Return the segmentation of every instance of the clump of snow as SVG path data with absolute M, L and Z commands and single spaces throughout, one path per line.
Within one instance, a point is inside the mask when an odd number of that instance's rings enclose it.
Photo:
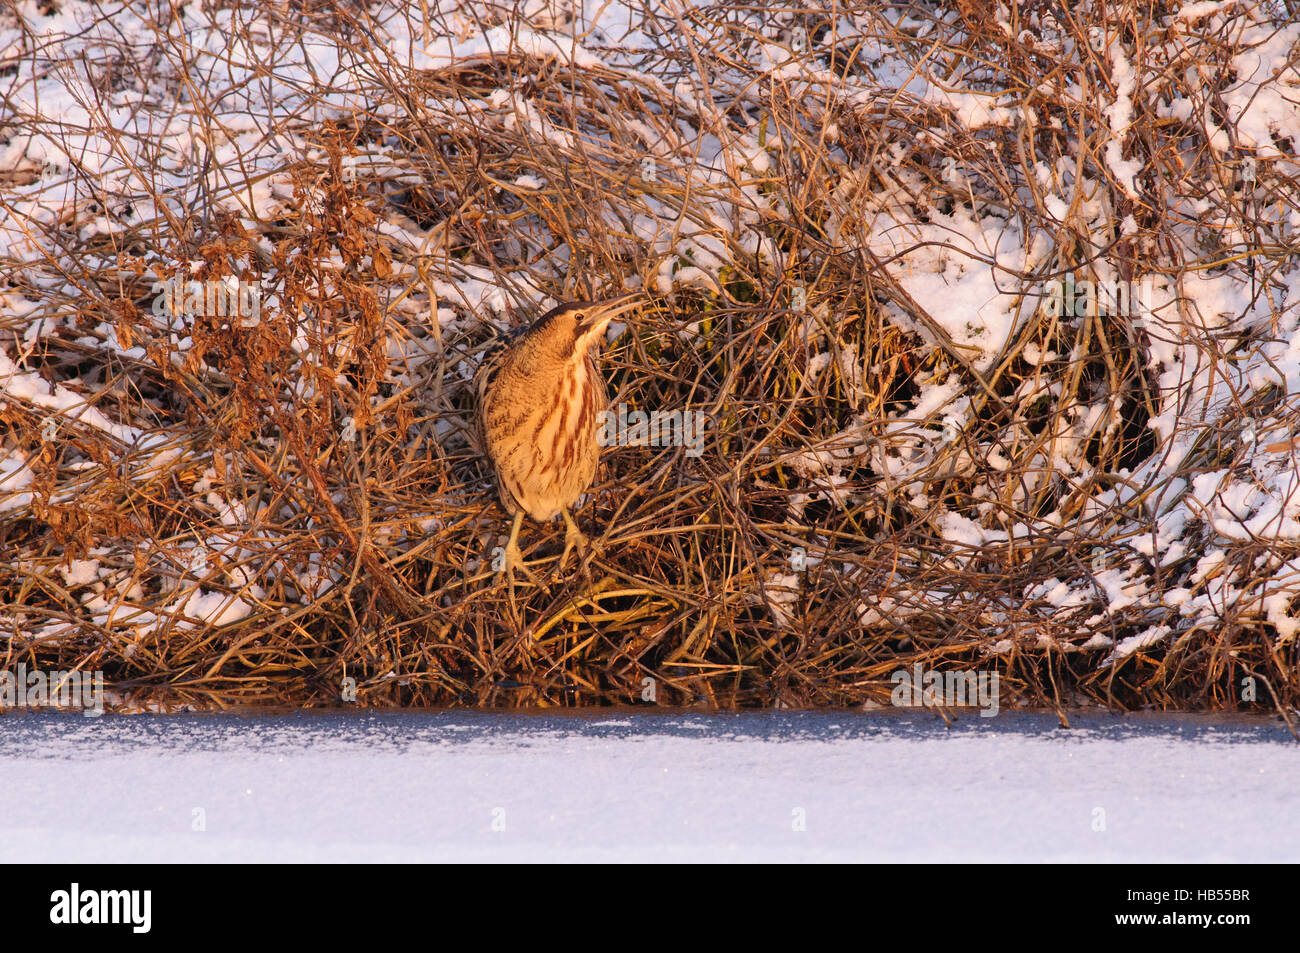
M 23 373 L 4 352 L 0 350 L 0 405 L 8 398 L 23 401 L 54 412 L 56 420 L 83 423 L 115 438 L 128 445 L 139 439 L 140 433 L 134 428 L 115 423 L 88 402 L 87 398 L 59 384 L 50 385 L 34 372 Z
M 96 581 L 99 577 L 100 561 L 95 559 L 85 560 L 72 559 L 67 567 L 59 569 L 65 584 L 69 587 L 82 586 Z
M 1112 69 L 1111 80 L 1115 86 L 1115 101 L 1104 110 L 1112 134 L 1106 145 L 1106 162 L 1126 195 L 1136 201 L 1140 196 L 1136 183 L 1136 175 L 1142 170 L 1142 163 L 1136 160 L 1123 158 L 1124 145 L 1132 119 L 1133 109 L 1132 98 L 1135 90 L 1136 76 L 1120 43 L 1118 39 L 1110 44 L 1109 51 Z

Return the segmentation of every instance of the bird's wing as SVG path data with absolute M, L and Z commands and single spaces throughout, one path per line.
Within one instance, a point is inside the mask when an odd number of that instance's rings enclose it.
M 487 412 L 489 390 L 496 375 L 500 370 L 509 346 L 517 340 L 526 329 L 514 329 L 497 338 L 484 354 L 474 375 L 474 409 L 475 437 L 478 445 L 475 449 L 482 455 L 490 455 L 486 433 L 485 416 Z

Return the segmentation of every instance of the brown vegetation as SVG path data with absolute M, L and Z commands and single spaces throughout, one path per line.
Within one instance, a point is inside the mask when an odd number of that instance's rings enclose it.
M 1295 326 L 1295 236 L 1300 206 L 1295 134 L 1245 149 L 1222 98 L 1263 6 L 1197 23 L 1172 19 L 1178 4 L 1107 4 L 1046 23 L 1047 5 L 929 7 L 854 15 L 856 36 L 821 11 L 645 3 L 643 55 L 622 54 L 549 3 L 557 43 L 485 51 L 428 69 L 374 25 L 362 4 L 209 4 L 237 60 L 261 64 L 282 112 L 257 117 L 251 139 L 230 123 L 246 90 L 212 52 L 173 43 L 159 14 L 156 44 L 100 44 L 87 52 L 90 125 L 126 178 L 109 190 L 89 165 L 59 171 L 77 196 L 41 219 L 24 204 L 43 171 L 27 159 L 2 172 L 0 210 L 30 222 L 29 244 L 0 261 L 0 355 L 59 391 L 0 400 L 0 452 L 21 452 L 31 482 L 0 484 L 0 667 L 103 668 L 122 706 L 338 705 L 354 679 L 357 705 L 538 706 L 643 703 L 732 707 L 886 704 L 897 668 L 998 668 L 1005 694 L 1031 705 L 1274 710 L 1300 699 L 1289 590 L 1276 580 L 1300 542 L 1282 533 L 1227 540 L 1193 518 L 1177 527 L 1183 554 L 1156 560 L 1140 546 L 1201 473 L 1248 472 L 1256 452 L 1294 466 L 1295 391 L 1261 386 L 1198 410 L 1180 407 L 1151 351 L 1159 339 L 1216 367 L 1258 355 L 1270 329 Z M 467 436 L 474 367 L 501 330 L 533 319 L 546 301 L 649 288 L 654 303 L 604 348 L 614 403 L 709 414 L 704 449 L 615 446 L 577 520 L 597 547 L 582 570 L 510 590 L 489 565 L 510 526 Z M 987 358 L 907 289 L 909 254 L 925 252 L 988 271 L 1015 306 L 1016 331 Z M 1049 282 L 1157 278 L 1175 290 L 1170 308 L 1145 326 L 1112 314 L 1061 315 L 1038 301 Z M 975 256 L 959 235 L 943 248 L 901 238 L 895 259 L 879 254 L 880 230 L 965 216 L 1003 223 L 1009 241 L 1037 248 L 1019 270 Z M 259 317 L 155 315 L 155 281 L 230 278 L 263 282 Z M 180 158 L 123 123 L 119 107 L 162 85 L 190 128 L 192 153 Z M 1268 322 L 1200 315 L 1183 282 L 1224 272 L 1251 278 Z M 516 9 L 477 4 L 478 14 L 426 14 L 429 37 L 520 33 Z M 297 41 L 323 38 L 352 67 L 345 81 L 282 70 Z M 72 130 L 4 104 L 3 137 Z M 530 560 L 560 554 L 562 523 L 521 534 Z M 1231 579 L 1220 609 L 1187 614 L 1163 593 L 1209 594 Z M 912 93 L 897 64 L 966 98 Z M 1133 110 L 1118 154 L 1108 154 L 1119 99 Z M 74 394 L 119 429 L 54 408 Z M 33 33 L 13 63 L 51 57 Z M 1124 85 L 1110 43 L 1124 51 L 1138 82 Z M 561 53 L 576 34 L 599 63 Z M 1053 581 L 1088 597 L 1052 601 Z M 781 47 L 799 68 L 763 65 Z M 1146 643 L 1112 658 L 1122 640 L 1146 633 Z M 1261 684 L 1255 702 L 1240 698 L 1245 677 Z M 1275 34 L 1298 10 L 1278 2 Z M 952 399 L 918 409 L 945 382 Z M 1217 568 L 1197 565 L 1211 548 L 1225 553 Z M 1127 189 L 1122 162 L 1141 167 Z M 1174 433 L 1147 426 L 1164 413 Z

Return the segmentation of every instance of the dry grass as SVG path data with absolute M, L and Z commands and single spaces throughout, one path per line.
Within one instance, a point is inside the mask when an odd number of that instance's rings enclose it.
M 889 702 L 890 674 L 901 667 L 998 668 L 1004 693 L 1030 705 L 1273 710 L 1300 700 L 1297 650 L 1261 602 L 1300 545 L 1284 536 L 1218 541 L 1209 527 L 1185 529 L 1186 552 L 1157 565 L 1136 543 L 1199 474 L 1248 466 L 1243 416 L 1290 434 L 1297 416 L 1296 393 L 1262 387 L 1201 415 L 1187 408 L 1173 436 L 1147 427 L 1172 400 L 1150 355 L 1159 338 L 1226 366 L 1267 331 L 1230 335 L 1182 295 L 1147 328 L 1106 314 L 1059 318 L 1036 306 L 1048 280 L 1158 277 L 1177 290 L 1197 275 L 1236 270 L 1276 293 L 1293 272 L 1300 181 L 1291 138 L 1266 151 L 1211 147 L 1215 134 L 1237 135 L 1215 102 L 1234 78 L 1216 64 L 1240 49 L 1241 19 L 1187 28 L 1167 19 L 1177 4 L 1108 4 L 1043 25 L 1044 3 L 1017 5 L 1004 29 L 988 4 L 958 3 L 955 15 L 917 4 L 906 20 L 850 9 L 863 31 L 847 40 L 821 11 L 645 4 L 646 55 L 573 65 L 563 55 L 515 48 L 421 71 L 369 22 L 365 4 L 208 4 L 236 56 L 276 68 L 302 38 L 325 35 L 354 67 L 351 84 L 284 74 L 279 114 L 256 117 L 254 137 L 231 131 L 241 85 L 221 78 L 212 52 L 175 44 L 100 44 L 86 61 L 89 124 L 125 173 L 110 189 L 89 165 L 59 170 L 78 197 L 41 218 L 22 203 L 46 169 L 27 161 L 0 173 L 0 209 L 30 222 L 30 244 L 0 262 L 0 353 L 143 436 L 139 441 L 12 394 L 0 407 L 0 445 L 26 458 L 32 482 L 0 491 L 0 667 L 104 668 L 122 706 L 335 705 L 352 678 L 359 705 L 541 706 L 639 703 L 651 683 L 659 705 L 834 706 Z M 510 592 L 487 564 L 509 527 L 467 435 L 471 372 L 500 329 L 535 316 L 538 303 L 646 286 L 654 304 L 605 350 L 610 389 L 633 408 L 705 410 L 712 418 L 704 449 L 614 447 L 578 521 L 598 544 L 583 571 Z M 999 216 L 1012 240 L 1039 247 L 1018 269 L 998 264 L 997 286 L 1018 300 L 1018 328 L 989 362 L 902 287 L 907 261 L 883 261 L 871 241 L 889 227 L 912 252 L 909 227 L 968 213 Z M 153 314 L 153 281 L 249 276 L 267 284 L 259 322 Z M 1107 162 L 1108 109 L 1122 79 L 1089 34 L 1120 43 L 1141 70 L 1124 157 L 1141 162 L 1134 199 Z M 175 96 L 192 136 L 189 156 L 128 130 L 120 105 L 159 83 Z M 1113 609 L 1100 575 L 1115 569 L 1144 592 L 1206 594 L 1226 572 L 1240 596 L 1207 616 L 1147 598 Z M 1014 119 L 990 121 L 900 89 L 879 51 L 952 89 L 989 96 Z M 523 22 L 510 3 L 445 14 L 408 4 L 429 34 L 465 37 Z M 558 556 L 563 527 L 526 524 L 522 544 L 532 559 Z M 760 67 L 762 44 L 785 47 L 816 70 L 810 78 Z M 6 104 L 3 135 L 74 130 Z M 1170 632 L 1108 663 L 1113 645 L 1158 625 Z M 953 381 L 953 400 L 918 413 L 926 387 Z M 1093 596 L 1061 606 L 1045 598 L 1053 579 Z M 1240 162 L 1257 154 L 1258 190 L 1243 190 Z M 1181 119 L 1160 107 L 1179 97 L 1207 107 Z M 984 532 L 966 545 L 951 530 L 954 513 Z M 1197 570 L 1211 542 L 1226 552 L 1217 573 Z M 1239 697 L 1245 676 L 1264 683 L 1254 703 Z M 985 267 L 956 237 L 946 253 Z M 32 33 L 20 57 L 49 56 Z M 720 147 L 719 169 L 704 169 L 699 156 Z M 556 36 L 583 30 L 555 15 Z M 1276 2 L 1278 24 L 1300 10 Z M 89 582 L 71 567 L 93 558 Z

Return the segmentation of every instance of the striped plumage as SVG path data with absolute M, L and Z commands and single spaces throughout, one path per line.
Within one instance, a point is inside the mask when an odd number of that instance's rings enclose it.
M 610 320 L 639 305 L 638 295 L 631 295 L 602 302 L 579 302 L 558 306 L 487 357 L 477 375 L 477 421 L 481 446 L 496 473 L 500 503 L 514 519 L 506 556 L 507 568 L 523 567 L 516 539 L 524 514 L 542 522 L 562 514 L 568 527 L 561 565 L 571 549 L 584 541 L 568 511 L 594 480 L 600 449 L 597 440 L 598 415 L 608 407 L 607 390 L 591 353 L 602 341 Z

